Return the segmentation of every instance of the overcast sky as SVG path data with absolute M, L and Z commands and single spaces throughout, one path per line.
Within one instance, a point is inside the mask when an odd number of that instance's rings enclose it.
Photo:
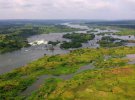
M 105 19 L 109 20 L 124 19 L 135 19 L 135 0 L 0 0 L 0 19 Z

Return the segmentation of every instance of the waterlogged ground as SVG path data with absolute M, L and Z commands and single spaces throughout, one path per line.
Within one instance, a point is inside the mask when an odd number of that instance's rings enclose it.
M 94 66 L 90 65 L 85 65 L 87 66 L 83 66 L 74 73 L 65 75 L 58 75 L 60 76 L 52 75 L 44 75 L 39 77 L 38 80 L 29 87 L 24 91 L 20 94 L 26 96 L 26 95 L 30 95 L 33 91 L 38 90 L 38 87 L 39 89 L 42 84 L 43 86 L 43 84 L 46 79 L 53 78 L 58 78 L 64 80 L 69 80 L 70 79 L 77 74 L 78 74 L 84 71 L 89 70 L 94 68 Z

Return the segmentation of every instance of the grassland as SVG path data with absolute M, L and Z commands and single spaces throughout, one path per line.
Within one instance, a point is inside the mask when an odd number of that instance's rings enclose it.
M 43 99 L 52 100 L 76 100 L 74 99 L 81 100 L 90 100 L 88 99 L 95 100 L 103 100 L 107 99 L 111 100 L 118 99 L 118 98 L 122 100 L 126 99 L 131 100 L 133 99 L 135 95 L 134 88 L 135 76 L 135 72 L 134 65 L 128 65 L 128 59 L 124 57 L 128 54 L 134 54 L 135 52 L 135 48 L 133 47 L 119 47 L 117 48 L 113 48 L 107 49 L 103 48 L 91 49 L 80 49 L 73 51 L 72 50 L 69 54 L 50 56 L 46 56 L 23 67 L 16 69 L 11 72 L 4 74 L 0 76 L 0 100 L 22 100 L 26 99 L 35 100 L 45 100 Z M 31 95 L 27 97 L 19 95 L 25 90 L 25 89 L 34 83 L 37 79 L 39 77 L 43 75 L 59 75 L 70 74 L 75 72 L 82 66 L 90 64 L 90 63 L 94 65 L 96 67 L 92 70 L 90 70 L 79 74 L 72 78 L 72 79 L 65 81 L 61 79 L 51 79 L 46 80 L 44 84 L 36 91 Z
M 71 80 L 65 81 L 63 82 L 62 80 L 58 79 L 49 79 L 41 86 L 39 90 L 29 97 L 28 100 L 45 100 L 43 99 L 52 100 L 134 100 L 135 94 L 135 85 L 134 87 L 135 79 L 135 65 L 130 65 L 126 66 L 122 66 L 118 68 L 113 68 L 98 70 L 86 71 L 82 73 L 77 75 L 73 78 Z

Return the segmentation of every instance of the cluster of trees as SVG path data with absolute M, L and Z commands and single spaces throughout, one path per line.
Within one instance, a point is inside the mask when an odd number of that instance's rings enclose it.
M 0 26 L 0 35 L 1 33 L 0 40 L 0 53 L 3 53 L 16 50 L 21 48 L 24 47 L 28 46 L 28 43 L 27 38 L 33 35 L 42 34 L 52 33 L 61 32 L 71 32 L 76 30 L 80 30 L 78 29 L 71 28 L 63 25 L 33 25 L 25 24 L 27 25 L 22 25 Z M 55 45 L 59 43 L 58 41 L 56 42 L 50 42 L 52 41 L 48 42 L 53 45 Z
M 99 43 L 101 47 L 116 47 L 124 45 L 124 44 L 126 41 L 120 39 L 114 38 L 110 36 L 104 36 L 106 37 L 102 37 L 102 39 L 97 43 Z
M 0 34 L 19 34 L 25 37 L 29 37 L 29 36 L 37 34 L 50 33 L 65 32 L 70 32 L 80 30 L 80 29 L 71 28 L 64 25 L 35 25 L 28 24 L 24 25 L 13 25 L 7 26 L 9 25 L 5 26 L 7 25 L 3 26 L 0 26 Z
M 71 28 L 64 25 L 53 25 L 49 26 L 40 26 L 39 29 L 41 33 L 52 33 L 65 32 L 71 32 L 76 31 L 81 29 L 79 29 Z
M 82 47 L 82 43 L 85 43 L 89 41 L 90 40 L 94 39 L 95 37 L 95 35 L 91 34 L 75 33 L 71 33 L 73 34 L 67 34 L 63 35 L 63 38 L 70 39 L 71 41 L 72 42 L 68 42 L 64 41 L 61 45 L 60 47 L 66 49 L 73 48 L 77 48 Z
M 111 32 L 102 32 L 96 35 L 102 35 L 103 36 L 107 34 L 107 35 L 111 35 L 111 34 L 115 35 L 115 33 Z
M 20 49 L 23 47 L 25 47 L 29 46 L 27 40 L 24 38 L 20 37 L 16 35 L 0 35 L 0 53 L 3 53 L 12 51 Z
M 61 42 L 57 40 L 56 42 L 50 41 L 47 43 L 52 45 L 55 46 Z
M 63 35 L 63 38 L 70 39 L 73 41 L 82 42 L 88 42 L 86 41 L 91 40 L 96 36 L 94 34 L 90 34 L 78 33 L 74 33 L 70 34 L 67 34 Z
M 60 48 L 68 49 L 71 48 L 77 48 L 82 47 L 82 44 L 79 42 L 71 41 L 73 42 L 68 42 L 64 41 L 60 46 Z

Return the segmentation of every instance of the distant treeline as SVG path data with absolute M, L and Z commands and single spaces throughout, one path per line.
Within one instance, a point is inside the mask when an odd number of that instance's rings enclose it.
M 13 25 L 0 26 L 0 34 L 13 34 L 21 36 L 25 38 L 26 38 L 30 36 L 40 34 L 46 33 L 50 33 L 65 32 L 70 32 L 80 30 L 78 29 L 71 28 L 63 25 L 35 25 L 27 24 L 25 25 L 15 25 L 11 26 Z
M 117 26 L 123 28 L 131 28 L 135 29 L 135 20 L 125 20 L 127 21 L 124 20 L 122 21 L 99 21 L 95 22 L 97 21 L 93 22 L 88 22 L 85 24 L 91 25 L 95 25 L 108 26 Z

